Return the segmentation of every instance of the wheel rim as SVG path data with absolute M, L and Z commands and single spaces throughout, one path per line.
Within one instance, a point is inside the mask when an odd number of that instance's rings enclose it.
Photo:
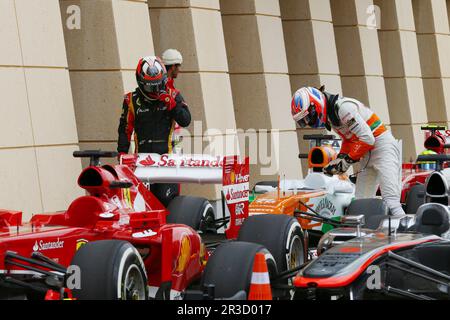
M 124 290 L 123 298 L 127 300 L 144 300 L 146 297 L 146 285 L 142 273 L 137 266 L 133 263 L 128 269 L 125 277 L 123 290 Z
M 215 230 L 215 217 L 213 213 L 207 213 L 204 217 L 203 215 L 202 221 L 200 225 L 200 231 L 204 232 L 211 231 Z
M 289 270 L 291 270 L 297 267 L 298 267 L 304 263 L 303 250 L 303 246 L 302 241 L 298 235 L 295 235 L 292 240 L 290 244 L 290 245 L 287 258 L 287 266 Z

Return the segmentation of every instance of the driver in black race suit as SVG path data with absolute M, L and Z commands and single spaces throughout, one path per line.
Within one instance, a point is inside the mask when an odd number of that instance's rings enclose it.
M 161 154 L 172 153 L 173 146 L 172 135 L 177 122 L 181 127 L 187 127 L 191 121 L 191 115 L 187 105 L 179 92 L 168 81 L 166 69 L 160 58 L 155 56 L 149 56 L 140 59 L 136 71 L 136 78 L 138 86 L 135 91 L 126 94 L 124 98 L 121 117 L 118 129 L 118 147 L 119 157 L 129 151 L 131 138 L 134 132 L 135 153 L 156 153 Z M 177 184 L 151 184 L 151 190 L 165 206 L 180 192 Z

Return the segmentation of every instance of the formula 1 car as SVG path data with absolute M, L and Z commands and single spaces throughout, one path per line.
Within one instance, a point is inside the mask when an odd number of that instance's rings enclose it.
M 311 262 L 298 273 L 293 282 L 296 288 L 295 299 L 348 299 L 352 300 L 365 299 L 450 299 L 450 285 L 450 215 L 449 204 L 450 168 L 431 173 L 426 182 L 426 202 L 419 207 L 416 215 L 389 216 L 380 199 L 365 199 L 356 201 L 360 215 L 347 216 L 343 219 L 344 223 L 356 222 L 356 227 L 348 227 L 334 229 L 322 237 L 318 249 L 319 257 Z M 434 161 L 441 167 L 443 162 L 450 161 L 450 155 L 441 155 L 419 156 L 418 161 Z
M 402 166 L 402 184 L 401 203 L 403 203 L 405 212 L 409 214 L 414 214 L 420 205 L 424 203 L 425 186 L 425 182 L 429 175 L 437 168 L 435 162 L 431 161 L 418 161 L 414 162 L 410 161 L 410 163 L 404 163 Z M 422 126 L 421 130 L 425 132 L 424 146 L 426 153 L 439 154 L 446 154 L 450 145 L 448 138 L 450 132 L 443 126 L 437 126 L 429 125 L 427 126 Z
M 328 176 L 321 171 L 328 163 L 336 158 L 336 148 L 339 148 L 338 140 L 332 135 L 306 135 L 302 138 L 316 142 L 315 146 L 311 148 L 308 155 L 300 155 L 301 158 L 307 158 L 310 171 L 304 180 L 286 180 L 271 182 L 261 182 L 256 184 L 253 191 L 253 200 L 250 205 L 249 210 L 249 215 L 270 214 L 282 214 L 294 216 L 295 210 L 305 211 L 307 207 L 312 209 L 323 217 L 326 217 L 333 220 L 338 220 L 344 214 L 346 209 L 354 198 L 355 186 L 346 175 L 334 176 Z M 325 233 L 332 228 L 332 225 L 318 221 L 313 221 L 299 217 L 298 219 L 303 229 L 308 231 L 310 238 L 310 245 L 314 245 L 320 238 Z
M 35 214 L 29 222 L 22 224 L 20 211 L 0 210 L 0 299 L 149 299 L 223 299 L 227 298 L 242 299 L 247 298 L 253 273 L 253 263 L 257 253 L 263 252 L 271 281 L 279 284 L 279 288 L 272 287 L 273 298 L 290 298 L 290 292 L 282 287 L 287 281 L 276 278 L 290 267 L 299 265 L 298 257 L 303 257 L 302 230 L 296 219 L 285 216 L 248 217 L 248 193 L 249 165 L 248 158 L 240 163 L 236 157 L 226 157 L 219 160 L 222 174 L 220 180 L 227 195 L 226 206 L 231 211 L 226 233 L 222 235 L 213 234 L 215 242 L 209 241 L 207 232 L 202 235 L 187 225 L 167 222 L 165 218 L 171 214 L 137 177 L 146 178 L 149 168 L 136 165 L 100 165 L 100 157 L 116 157 L 118 153 L 99 151 L 76 151 L 73 156 L 90 158 L 90 166 L 83 170 L 78 179 L 79 186 L 87 191 L 87 195 L 74 200 L 66 211 L 43 214 Z M 184 213 L 188 216 L 196 216 L 197 212 L 186 206 Z

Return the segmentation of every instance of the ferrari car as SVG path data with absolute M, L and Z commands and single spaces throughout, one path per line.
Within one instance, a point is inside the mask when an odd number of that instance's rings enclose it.
M 66 211 L 33 215 L 29 222 L 22 222 L 22 212 L 7 210 L 0 210 L 0 298 L 5 299 L 241 299 L 247 298 L 252 277 L 254 260 L 257 253 L 263 253 L 271 280 L 282 285 L 284 280 L 276 278 L 291 266 L 299 265 L 299 258 L 304 256 L 302 229 L 295 218 L 284 216 L 248 217 L 248 193 L 249 165 L 248 158 L 241 163 L 237 157 L 227 157 L 219 159 L 220 177 L 216 176 L 211 182 L 221 181 L 226 195 L 224 204 L 230 212 L 230 217 L 223 235 L 196 232 L 192 227 L 176 222 L 168 223 L 168 218 L 172 213 L 159 202 L 142 181 L 152 174 L 151 168 L 134 162 L 118 165 L 101 165 L 100 157 L 116 157 L 118 153 L 98 151 L 76 151 L 73 156 L 90 158 L 90 165 L 82 171 L 78 179 L 78 185 L 88 193 L 74 200 Z M 272 286 L 273 299 L 290 297 L 290 290 Z M 194 221 L 199 215 L 193 205 L 178 209 Z M 274 228 L 278 231 L 276 236 L 269 236 Z M 140 155 L 140 159 L 148 159 L 148 155 Z
M 296 289 L 295 299 L 348 299 L 352 300 L 365 299 L 448 299 L 450 283 L 450 222 L 449 200 L 450 190 L 450 168 L 433 172 L 427 179 L 425 189 L 427 202 L 420 206 L 415 215 L 389 216 L 386 208 L 380 199 L 365 199 L 355 201 L 354 214 L 345 217 L 342 222 L 353 225 L 334 229 L 323 236 L 318 247 L 318 258 L 312 261 L 296 275 L 293 282 Z M 419 156 L 418 161 L 432 161 L 438 164 L 438 169 L 445 162 L 450 160 L 450 155 L 441 155 Z

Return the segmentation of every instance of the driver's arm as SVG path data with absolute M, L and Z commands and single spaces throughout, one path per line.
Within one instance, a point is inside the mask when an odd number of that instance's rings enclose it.
M 176 105 L 170 112 L 173 120 L 174 120 L 182 127 L 188 127 L 191 122 L 191 115 L 188 106 L 184 100 L 184 99 L 181 94 L 181 93 L 178 92 L 175 98 L 176 104 Z
M 339 109 L 339 117 L 342 124 L 348 128 L 353 135 L 351 139 L 345 139 L 340 153 L 346 153 L 353 161 L 358 161 L 368 152 L 374 148 L 375 138 L 369 126 L 359 113 L 357 105 L 354 102 L 348 101 L 342 104 Z
M 132 104 L 130 102 L 132 98 L 131 94 L 127 94 L 124 99 L 122 108 L 122 112 L 118 129 L 118 144 L 117 151 L 120 153 L 128 153 L 130 145 L 131 137 L 133 133 L 134 129 L 134 112 Z

